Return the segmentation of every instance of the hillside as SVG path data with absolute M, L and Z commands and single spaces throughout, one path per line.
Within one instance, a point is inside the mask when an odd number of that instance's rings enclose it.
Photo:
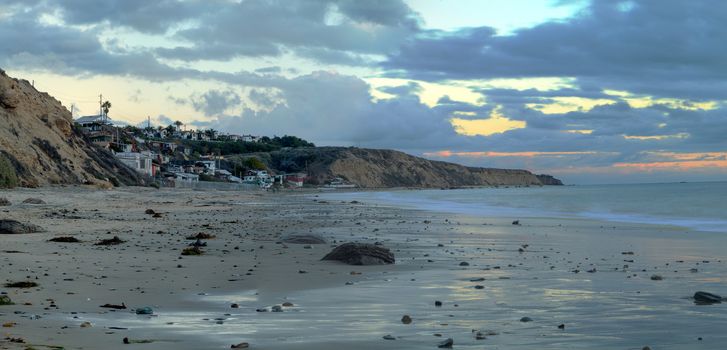
M 53 184 L 92 184 L 100 186 L 124 184 L 129 185 L 142 184 L 143 180 L 136 172 L 120 163 L 108 152 L 93 145 L 74 129 L 71 113 L 58 101 L 46 93 L 38 92 L 28 81 L 9 78 L 4 71 L 0 70 L 0 156 L 7 158 L 17 177 L 20 186 L 31 187 Z
M 522 186 L 552 184 L 561 184 L 559 180 L 546 176 L 541 178 L 548 183 L 543 183 L 538 176 L 526 170 L 498 169 L 469 167 L 446 162 L 434 161 L 412 156 L 399 151 L 371 149 L 332 147 L 319 147 L 315 148 L 301 148 L 284 150 L 257 155 L 272 168 L 282 172 L 307 172 L 310 178 L 308 182 L 314 185 L 322 185 L 332 178 L 340 177 L 363 188 L 417 187 L 428 188 L 444 188 L 470 186 Z

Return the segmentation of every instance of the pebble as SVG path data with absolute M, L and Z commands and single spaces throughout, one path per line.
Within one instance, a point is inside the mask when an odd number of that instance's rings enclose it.
M 404 315 L 401 320 L 402 323 L 405 324 L 410 324 L 412 322 L 412 318 L 408 315 Z

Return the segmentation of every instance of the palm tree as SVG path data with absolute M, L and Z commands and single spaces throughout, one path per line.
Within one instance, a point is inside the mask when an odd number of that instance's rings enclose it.
M 112 105 L 111 104 L 109 101 L 106 101 L 101 105 L 104 116 L 104 120 L 105 122 L 108 118 L 108 112 Z
M 182 126 L 180 125 L 184 125 L 184 123 L 178 120 L 174 122 L 174 125 L 176 125 L 177 131 L 181 131 L 180 127 Z

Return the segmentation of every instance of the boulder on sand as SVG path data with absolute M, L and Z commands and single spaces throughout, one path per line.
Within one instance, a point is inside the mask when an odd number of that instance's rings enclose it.
M 700 291 L 699 291 L 695 293 L 693 297 L 696 304 L 704 305 L 720 303 L 722 302 L 722 298 L 721 296 L 706 292 Z
M 321 260 L 334 260 L 343 262 L 350 265 L 371 265 L 392 264 L 395 262 L 395 258 L 393 254 L 389 249 L 371 244 L 359 243 L 345 243 L 335 248 Z
M 0 220 L 0 234 L 23 234 L 30 233 L 43 232 L 44 230 L 39 226 L 31 224 L 24 224 L 15 220 L 4 219 L 6 220 Z
M 7 198 L 1 197 L 0 198 L 0 206 L 10 206 L 11 204 L 11 203 Z
M 319 236 L 310 234 L 299 234 L 295 235 L 290 235 L 282 239 L 283 243 L 298 244 L 325 244 L 327 243 L 325 239 Z

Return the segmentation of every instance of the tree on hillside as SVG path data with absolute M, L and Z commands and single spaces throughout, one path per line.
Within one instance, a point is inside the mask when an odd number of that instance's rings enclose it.
M 111 103 L 107 100 L 101 106 L 103 112 L 104 120 L 108 119 L 108 114 L 111 107 Z
M 185 124 L 184 123 L 178 120 L 174 122 L 174 124 L 179 132 L 180 130 L 181 132 L 181 128 L 180 127 Z

